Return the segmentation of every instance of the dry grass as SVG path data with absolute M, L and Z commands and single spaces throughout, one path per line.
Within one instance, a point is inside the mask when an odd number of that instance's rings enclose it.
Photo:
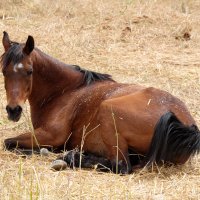
M 28 34 L 33 35 L 39 48 L 51 55 L 68 63 L 78 64 L 89 69 L 112 74 L 115 79 L 122 82 L 135 83 L 154 86 L 166 90 L 179 97 L 187 104 L 199 126 L 200 124 L 200 111 L 199 107 L 200 91 L 200 2 L 196 0 L 180 1 L 166 0 L 140 0 L 72 0 L 68 1 L 62 0 L 53 1 L 49 0 L 0 0 L 0 31 L 7 30 L 12 39 L 24 42 Z M 164 168 L 160 167 L 151 171 L 142 170 L 127 176 L 121 176 L 110 174 L 100 174 L 92 170 L 88 171 L 80 170 L 74 171 L 69 169 L 61 172 L 54 172 L 50 170 L 50 163 L 56 156 L 52 154 L 48 157 L 33 156 L 25 159 L 1 149 L 0 154 L 0 199 L 20 199 L 103 199 L 153 199 L 157 200 L 172 199 L 200 199 L 200 156 L 194 158 L 184 166 Z M 0 90 L 1 96 L 0 111 L 0 138 L 1 146 L 4 139 L 8 137 L 13 136 L 30 129 L 28 121 L 29 111 L 25 111 L 25 116 L 16 124 L 9 122 L 6 117 L 5 109 L 6 101 L 2 75 L 0 75 Z M 3 49 L 1 45 L 0 50 L 3 54 Z

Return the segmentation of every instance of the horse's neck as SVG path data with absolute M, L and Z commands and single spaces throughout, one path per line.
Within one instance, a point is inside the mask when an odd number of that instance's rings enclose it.
M 51 99 L 65 92 L 69 92 L 73 90 L 78 87 L 81 83 L 83 79 L 83 75 L 81 73 L 74 70 L 73 67 L 67 65 L 57 60 L 50 57 L 43 53 L 38 50 L 34 50 L 32 57 L 33 65 L 33 79 L 32 92 L 30 96 L 29 101 L 31 105 L 36 104 L 40 104 L 40 106 Z

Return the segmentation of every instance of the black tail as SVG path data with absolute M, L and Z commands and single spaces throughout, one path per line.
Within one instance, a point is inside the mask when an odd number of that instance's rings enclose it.
M 168 112 L 162 116 L 155 127 L 155 130 L 148 153 L 146 157 L 145 162 L 147 165 L 154 163 L 167 162 L 178 164 L 176 163 L 182 164 L 186 161 L 187 161 L 190 156 L 200 152 L 200 132 L 196 126 L 195 125 L 189 126 L 184 125 L 172 112 Z

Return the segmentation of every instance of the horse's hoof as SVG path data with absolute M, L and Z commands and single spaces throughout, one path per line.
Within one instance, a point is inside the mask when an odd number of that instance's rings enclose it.
M 53 169 L 57 171 L 65 170 L 67 167 L 67 163 L 65 161 L 61 160 L 56 160 L 52 162 L 51 167 Z
M 17 142 L 11 138 L 7 138 L 9 139 L 5 139 L 4 142 L 4 147 L 6 150 L 10 150 L 10 151 L 15 149 L 17 146 Z
M 41 148 L 40 151 L 40 155 L 44 156 L 48 156 L 49 154 L 49 153 L 48 149 L 44 148 Z

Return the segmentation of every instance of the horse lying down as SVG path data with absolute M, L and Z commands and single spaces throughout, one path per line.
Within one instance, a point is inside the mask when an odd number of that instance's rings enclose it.
M 2 42 L 5 51 L 1 58 L 2 69 L 7 99 L 7 104 L 6 109 L 10 120 L 16 122 L 20 119 L 25 101 L 28 100 L 30 105 L 31 119 L 34 130 L 34 133 L 30 132 L 11 138 L 7 138 L 4 143 L 6 149 L 12 151 L 17 148 L 25 151 L 33 149 L 36 151 L 43 147 L 48 147 L 54 149 L 65 147 L 68 151 L 76 148 L 81 149 L 89 155 L 103 158 L 109 162 L 109 167 L 115 172 L 125 174 L 133 171 L 129 154 L 129 148 L 140 154 L 145 156 L 141 159 L 143 164 L 170 162 L 176 164 L 184 164 L 191 156 L 200 151 L 200 133 L 192 116 L 183 102 L 169 93 L 155 88 L 142 86 L 134 84 L 125 84 L 116 82 L 107 74 L 103 74 L 83 69 L 74 65 L 68 65 L 49 56 L 35 47 L 34 38 L 29 36 L 25 43 L 20 43 L 11 41 L 7 32 L 4 32 Z M 86 156 L 84 160 L 91 158 Z

